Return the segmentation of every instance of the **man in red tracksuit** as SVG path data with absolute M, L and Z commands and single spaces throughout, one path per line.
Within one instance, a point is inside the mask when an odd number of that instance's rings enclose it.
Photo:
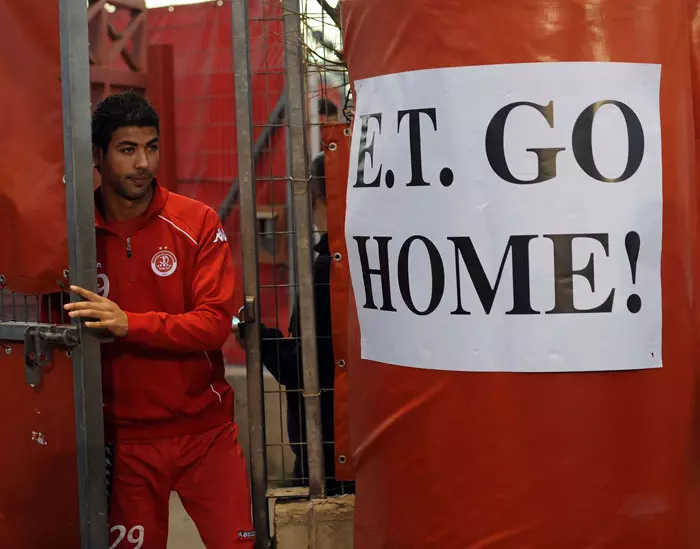
M 159 162 L 159 117 L 148 101 L 133 91 L 107 97 L 94 111 L 92 131 L 95 164 L 103 181 L 95 196 L 100 296 L 74 286 L 70 289 L 85 300 L 65 306 L 71 317 L 85 319 L 86 327 L 110 331 L 115 340 L 102 346 L 106 434 L 113 464 L 109 523 L 111 549 L 166 549 L 170 492 L 176 490 L 208 549 L 252 548 L 254 544 L 249 482 L 233 416 L 233 393 L 225 378 L 221 347 L 229 335 L 234 307 L 234 276 L 228 241 L 215 212 L 204 204 L 167 191 L 153 178 Z

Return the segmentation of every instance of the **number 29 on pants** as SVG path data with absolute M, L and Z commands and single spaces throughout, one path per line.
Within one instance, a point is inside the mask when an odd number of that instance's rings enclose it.
M 140 525 L 134 526 L 128 530 L 124 525 L 116 525 L 110 528 L 110 534 L 117 533 L 117 537 L 114 542 L 110 545 L 110 549 L 141 549 L 144 543 L 145 531 L 144 527 Z

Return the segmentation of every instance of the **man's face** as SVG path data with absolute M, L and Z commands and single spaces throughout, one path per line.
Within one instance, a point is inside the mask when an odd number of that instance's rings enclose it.
M 159 163 L 159 151 L 158 134 L 155 127 L 129 127 L 121 127 L 113 133 L 111 141 L 106 152 L 99 149 L 94 150 L 94 161 L 99 168 L 103 185 L 108 186 L 120 196 L 128 200 L 137 201 L 148 195 L 153 178 Z

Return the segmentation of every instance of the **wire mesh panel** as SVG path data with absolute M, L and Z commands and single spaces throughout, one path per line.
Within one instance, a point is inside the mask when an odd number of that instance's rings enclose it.
M 325 126 L 348 122 L 349 92 L 347 72 L 344 64 L 339 3 L 322 0 L 301 0 L 301 34 L 304 47 L 305 72 L 307 79 L 305 103 L 307 107 L 306 123 L 310 158 L 310 184 L 315 248 L 314 269 L 314 286 L 318 358 L 317 362 L 321 395 L 324 471 L 327 492 L 330 496 L 354 492 L 354 484 L 336 480 L 337 459 L 345 460 L 343 456 L 336 457 L 335 447 L 334 394 L 334 376 L 338 361 L 332 341 L 330 280 L 335 251 L 330 248 L 328 234 L 328 196 L 326 182 L 326 156 L 333 145 L 324 142 L 322 135 Z
M 261 354 L 267 374 L 265 381 L 265 419 L 269 482 L 270 488 L 307 487 L 310 482 L 309 447 L 310 433 L 306 402 L 320 396 L 320 416 L 311 429 L 319 431 L 323 458 L 319 474 L 332 494 L 344 493 L 347 486 L 333 479 L 333 375 L 335 364 L 331 342 L 329 277 L 330 255 L 327 243 L 325 213 L 325 194 L 319 181 L 310 181 L 309 164 L 318 172 L 319 164 L 312 161 L 324 150 L 320 138 L 322 125 L 342 120 L 347 96 L 346 76 L 343 65 L 336 9 L 327 5 L 334 18 L 316 2 L 286 2 L 281 5 L 252 1 L 250 14 L 250 43 L 251 59 L 266 59 L 262 71 L 270 78 L 284 82 L 288 103 L 284 119 L 267 118 L 256 113 L 255 102 L 264 101 L 267 113 L 272 108 L 278 89 L 252 75 L 253 126 L 257 135 L 272 133 L 278 126 L 285 125 L 287 139 L 281 144 L 289 162 L 291 173 L 275 172 L 274 161 L 278 153 L 272 140 L 256 165 L 257 188 L 266 183 L 270 186 L 269 203 L 257 195 L 258 239 L 260 246 L 260 296 L 262 325 L 261 336 Z M 314 312 L 314 368 L 318 368 L 319 391 L 310 391 L 304 376 L 305 355 L 302 339 L 309 330 L 304 328 L 304 307 Z M 307 270 L 311 280 L 311 294 L 300 291 L 304 268 L 297 253 L 304 236 L 300 231 L 303 224 L 312 228 L 311 240 L 313 265 Z M 290 70 L 290 49 L 299 47 L 301 80 L 297 85 Z M 295 151 L 299 141 L 307 158 L 295 174 Z M 309 205 L 292 200 L 300 193 L 295 181 L 300 176 Z M 286 76 L 285 67 L 271 51 L 279 51 L 282 44 L 287 57 Z M 278 219 L 276 212 L 284 213 L 285 220 Z M 284 204 L 279 199 L 282 195 L 287 198 Z M 282 242 L 290 246 L 288 254 Z
M 249 298 L 243 276 L 247 271 L 242 258 L 251 257 L 253 250 L 242 249 L 241 230 L 255 232 L 256 278 L 259 295 L 255 306 L 261 326 L 260 348 L 263 370 L 267 484 L 270 489 L 309 486 L 305 400 L 321 399 L 323 421 L 331 420 L 331 426 L 323 429 L 326 460 L 332 460 L 332 380 L 321 380 L 319 391 L 308 391 L 304 384 L 301 322 L 297 311 L 300 279 L 297 231 L 300 213 L 294 206 L 293 179 L 301 180 L 308 192 L 310 179 L 306 167 L 322 149 L 320 125 L 343 119 L 348 88 L 342 58 L 337 8 L 328 6 L 333 16 L 314 0 L 303 0 L 290 10 L 292 4 L 262 0 L 246 0 L 248 41 L 245 48 L 236 47 L 236 0 L 149 10 L 149 30 L 151 43 L 172 44 L 174 53 L 178 167 L 174 190 L 217 208 L 227 231 L 238 273 L 236 301 L 242 306 Z M 240 131 L 234 131 L 241 121 L 237 77 L 232 78 L 241 55 L 248 49 L 245 84 L 250 94 L 249 110 L 254 177 L 254 222 L 242 227 Z M 237 384 L 244 374 L 245 354 L 232 338 L 224 348 L 230 378 L 242 402 L 245 388 Z M 303 170 L 292 174 L 292 151 L 299 138 L 290 125 L 290 97 L 295 99 L 294 110 L 301 106 L 297 127 L 303 127 Z M 289 89 L 289 40 L 300 46 L 300 85 Z M 314 223 L 309 193 L 306 225 L 314 227 L 310 245 L 322 244 L 323 224 Z M 238 413 L 237 420 L 243 428 L 242 442 L 250 456 L 245 414 Z M 314 295 L 328 282 L 313 280 L 318 288 L 305 297 L 305 308 L 313 307 Z M 330 340 L 330 330 L 317 327 L 321 339 Z M 285 14 L 296 16 L 296 22 L 285 24 Z M 312 260 L 320 254 L 312 249 Z
M 325 127 L 340 124 L 349 125 L 349 92 L 348 77 L 344 62 L 339 4 L 320 1 L 306 0 L 302 4 L 304 9 L 302 31 L 307 49 L 306 54 L 308 83 L 307 93 L 309 136 L 309 150 L 311 157 L 310 179 L 314 202 L 315 239 L 318 243 L 316 293 L 322 296 L 328 296 L 328 305 L 324 304 L 322 299 L 316 306 L 317 314 L 322 316 L 317 334 L 319 349 L 326 349 L 320 353 L 318 365 L 321 379 L 322 404 L 324 417 L 323 438 L 328 491 L 331 496 L 354 492 L 354 484 L 337 481 L 338 466 L 345 464 L 347 457 L 334 452 L 337 419 L 332 418 L 337 408 L 334 404 L 335 397 L 334 372 L 344 361 L 333 346 L 332 337 L 330 294 L 330 270 L 338 261 L 337 250 L 331 248 L 327 231 L 332 220 L 328 217 L 333 210 L 329 206 L 330 195 L 328 191 L 328 154 L 336 152 L 336 144 L 325 142 L 323 135 Z M 331 266 L 326 266 L 321 260 L 321 254 L 327 254 L 325 259 Z

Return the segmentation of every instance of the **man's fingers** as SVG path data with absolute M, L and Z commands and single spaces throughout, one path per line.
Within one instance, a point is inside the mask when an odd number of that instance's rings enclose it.
M 81 296 L 90 301 L 95 302 L 103 301 L 105 299 L 97 294 L 78 286 L 74 286 L 70 286 L 71 291 Z
M 78 302 L 74 302 L 64 305 L 64 309 L 68 311 L 72 311 L 88 309 L 95 310 L 109 310 L 105 303 L 97 303 L 90 301 L 80 301 Z
M 106 329 L 108 328 L 110 324 L 109 322 L 101 321 L 88 321 L 84 323 L 85 327 L 92 329 Z
M 95 318 L 103 320 L 112 317 L 108 311 L 99 310 L 94 308 L 89 309 L 84 309 L 71 311 L 69 314 L 69 317 L 74 318 Z

